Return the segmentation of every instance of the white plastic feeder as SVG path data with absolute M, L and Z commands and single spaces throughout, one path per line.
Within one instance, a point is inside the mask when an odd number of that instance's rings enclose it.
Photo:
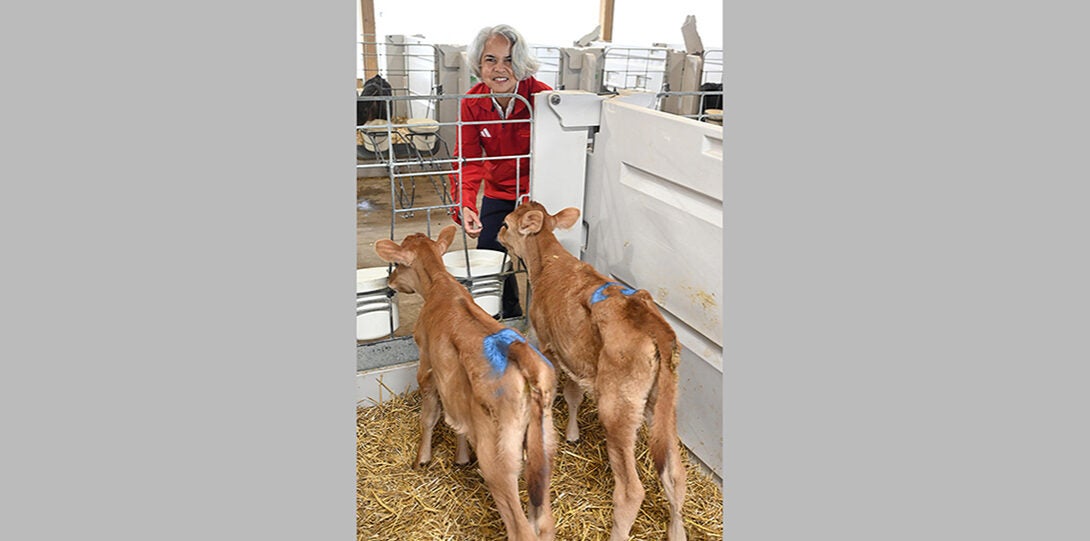
M 434 148 L 437 141 L 437 133 L 439 129 L 439 125 L 436 121 L 425 118 L 411 118 L 406 121 L 408 131 L 413 134 L 412 141 L 418 150 L 426 152 L 431 152 Z
M 389 145 L 389 140 L 390 130 L 388 122 L 383 119 L 374 119 L 364 124 L 364 127 L 359 130 L 363 133 L 363 145 L 367 151 L 374 153 L 382 153 L 387 152 Z
M 499 315 L 501 307 L 503 280 L 498 274 L 503 268 L 504 252 L 481 249 L 468 249 L 469 268 L 466 267 L 466 252 L 461 250 L 452 251 L 443 255 L 443 260 L 448 272 L 459 278 L 468 278 L 471 270 L 473 276 L 473 283 L 470 291 L 477 305 L 493 316 Z M 511 268 L 511 262 L 508 258 L 506 266 L 507 270 Z
M 387 288 L 388 272 L 386 266 L 357 269 L 357 340 L 370 340 L 390 335 L 399 326 L 398 301 L 396 294 L 392 297 L 387 298 Z

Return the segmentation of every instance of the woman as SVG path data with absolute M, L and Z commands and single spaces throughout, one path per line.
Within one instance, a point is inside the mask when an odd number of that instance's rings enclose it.
M 491 95 L 487 97 L 465 97 L 461 104 L 461 122 L 496 121 L 531 118 L 532 94 L 553 89 L 533 77 L 540 64 L 530 53 L 528 44 L 517 30 L 505 24 L 482 29 L 467 50 L 471 72 L 480 82 L 467 91 L 469 95 Z M 477 248 L 505 251 L 495 238 L 505 216 L 514 209 L 518 197 L 529 193 L 529 159 L 500 158 L 492 160 L 463 162 L 461 166 L 461 184 L 458 171 L 450 175 L 452 198 L 462 203 L 461 220 L 457 214 L 452 219 L 463 226 L 468 236 L 477 239 Z M 528 154 L 530 149 L 530 124 L 526 122 L 515 123 L 473 124 L 460 127 L 453 156 L 465 159 L 487 156 L 518 156 Z M 516 279 L 511 274 L 504 282 L 501 317 L 505 318 L 521 316 Z M 476 203 L 479 190 L 483 183 L 484 191 L 479 211 Z M 524 98 L 525 102 L 511 96 L 498 97 L 493 94 L 516 94 Z

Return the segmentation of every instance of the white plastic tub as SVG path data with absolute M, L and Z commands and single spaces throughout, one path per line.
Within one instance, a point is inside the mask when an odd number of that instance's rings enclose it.
M 468 249 L 469 268 L 466 267 L 466 251 L 460 250 L 451 251 L 443 255 L 443 262 L 449 272 L 459 278 L 467 278 L 471 270 L 474 278 L 498 274 L 506 254 L 500 251 L 480 249 Z M 508 268 L 510 268 L 510 260 L 508 260 Z
M 389 140 L 390 130 L 388 122 L 383 119 L 373 119 L 365 124 L 360 130 L 363 135 L 363 145 L 367 151 L 374 153 L 382 153 L 387 151 L 389 147 Z
M 387 284 L 388 274 L 386 266 L 357 269 L 357 340 L 371 340 L 390 335 L 399 325 L 398 300 L 395 293 L 392 297 L 387 297 Z
M 466 251 L 458 250 L 443 254 L 443 260 L 448 272 L 459 278 L 467 278 L 472 271 L 473 279 L 473 284 L 470 291 L 477 305 L 493 316 L 500 314 L 502 295 L 502 279 L 498 275 L 504 268 L 511 269 L 510 259 L 503 265 L 505 254 L 499 251 L 479 249 L 469 249 L 469 268 L 466 267 Z
M 439 129 L 439 125 L 436 121 L 425 118 L 411 118 L 406 121 L 408 131 L 412 134 L 412 141 L 418 150 L 426 152 L 431 152 L 434 148 L 437 141 L 437 133 Z

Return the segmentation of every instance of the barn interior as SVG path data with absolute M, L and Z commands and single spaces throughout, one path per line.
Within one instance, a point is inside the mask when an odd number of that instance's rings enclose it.
M 551 105 L 537 100 L 532 126 L 531 194 L 554 211 L 574 205 L 584 213 L 585 230 L 557 235 L 572 253 L 595 265 L 618 258 L 602 245 L 617 241 L 634 250 L 633 268 L 604 271 L 626 284 L 651 291 L 683 341 L 681 400 L 678 415 L 690 487 L 685 513 L 689 539 L 719 539 L 722 535 L 722 336 L 720 331 L 722 203 L 723 50 L 702 44 L 694 22 L 677 20 L 687 45 L 683 51 L 658 44 L 640 47 L 614 45 L 609 39 L 612 25 L 605 0 L 599 29 L 571 44 L 532 44 L 532 52 L 543 65 L 535 76 L 556 90 Z M 475 81 L 468 70 L 465 44 L 430 43 L 421 35 L 374 35 L 373 0 L 361 0 L 362 32 L 357 45 L 361 68 L 357 78 L 357 380 L 359 461 L 358 520 L 360 539 L 379 539 L 396 524 L 414 524 L 415 534 L 443 538 L 503 539 L 503 527 L 474 469 L 453 467 L 453 434 L 440 422 L 435 442 L 436 464 L 424 474 L 408 471 L 418 434 L 419 396 L 415 389 L 416 350 L 411 335 L 422 301 L 419 295 L 397 294 L 384 284 L 389 267 L 373 250 L 376 239 L 400 240 L 421 231 L 434 238 L 459 208 L 451 193 L 454 147 L 460 125 L 459 104 Z M 612 480 L 593 403 L 588 398 L 579 414 L 588 436 L 576 444 L 559 441 L 553 493 L 559 540 L 608 538 Z M 481 306 L 499 318 L 497 282 L 510 274 L 517 280 L 525 313 L 534 296 L 519 261 L 478 262 L 469 258 L 477 243 L 459 228 L 449 252 L 462 262 L 465 283 Z M 649 469 L 640 476 L 648 494 L 633 534 L 637 538 L 661 538 L 666 506 L 654 474 Z M 437 496 L 427 473 L 451 478 L 468 492 Z M 703 234 L 715 250 L 693 255 L 677 239 Z M 687 257 L 701 268 L 667 280 L 655 277 Z M 523 331 L 529 327 L 528 314 L 502 323 Z M 553 419 L 562 432 L 566 407 L 558 399 Z M 617 234 L 622 227 L 641 231 L 642 240 Z M 379 444 L 389 458 L 376 461 L 372 455 Z M 578 493 L 597 495 L 603 503 L 590 503 Z M 539 186 L 534 178 L 568 179 Z M 640 220 L 636 210 L 661 219 Z M 563 470 L 597 475 L 562 475 Z M 677 181 L 671 174 L 699 179 Z M 464 516 L 468 508 L 485 510 Z

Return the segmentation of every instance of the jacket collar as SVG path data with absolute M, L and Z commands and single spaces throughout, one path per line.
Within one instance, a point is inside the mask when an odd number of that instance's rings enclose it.
M 532 76 L 518 82 L 515 93 L 521 96 L 531 103 L 531 98 L 528 91 L 533 87 Z M 470 100 L 471 106 L 476 108 L 484 112 L 493 111 L 494 108 L 492 99 L 478 98 Z M 485 83 L 480 82 L 469 90 L 468 94 L 489 94 L 492 92 Z M 514 117 L 527 108 L 527 104 L 515 98 L 515 104 L 510 117 Z

